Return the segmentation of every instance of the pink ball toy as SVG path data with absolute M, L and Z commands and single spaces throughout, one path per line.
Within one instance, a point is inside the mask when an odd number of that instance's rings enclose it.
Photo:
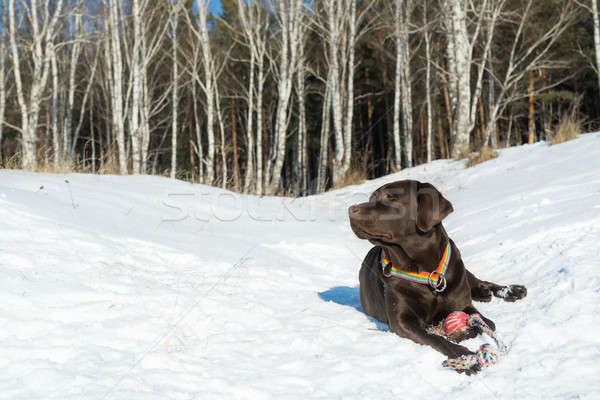
M 448 315 L 443 324 L 444 333 L 448 336 L 452 336 L 458 333 L 462 332 L 468 328 L 468 320 L 470 317 L 469 315 L 461 311 L 455 311 Z

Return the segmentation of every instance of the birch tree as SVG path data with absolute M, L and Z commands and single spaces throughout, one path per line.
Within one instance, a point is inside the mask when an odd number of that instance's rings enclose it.
M 2 144 L 4 124 L 4 120 L 6 105 L 6 62 L 5 62 L 7 55 L 6 49 L 7 49 L 5 41 L 6 39 L 6 29 L 2 29 L 0 33 L 0 163 L 2 162 L 3 154 L 3 149 Z M 3 27 L 6 27 L 7 17 L 7 13 L 5 1 L 0 2 L 2 6 L 1 23 Z
M 494 75 L 494 80 L 499 87 L 495 93 L 495 97 L 489 110 L 486 140 L 496 135 L 496 122 L 508 104 L 531 95 L 531 90 L 520 88 L 520 83 L 532 73 L 543 68 L 555 68 L 561 65 L 561 61 L 550 59 L 549 54 L 563 33 L 574 22 L 576 14 L 573 1 L 566 1 L 559 4 L 559 11 L 553 20 L 536 36 L 530 34 L 526 36 L 526 28 L 531 22 L 533 12 L 532 8 L 535 4 L 533 0 L 529 0 L 520 4 L 518 9 L 512 11 L 510 15 L 517 15 L 516 19 L 512 18 L 512 23 L 516 25 L 516 29 L 507 59 L 502 62 L 506 65 L 501 73 Z M 537 89 L 534 94 L 545 90 L 561 82 L 555 82 Z
M 599 95 L 600 98 L 600 19 L 598 9 L 598 5 L 597 0 L 591 0 L 592 5 L 593 27 L 594 47 L 595 51 L 596 69 L 596 73 L 598 81 Z
M 353 0 L 333 0 L 322 2 L 322 18 L 317 21 L 319 31 L 324 40 L 327 53 L 327 64 L 328 72 L 326 85 L 331 94 L 331 103 L 323 103 L 331 105 L 331 115 L 333 122 L 333 132 L 335 147 L 332 176 L 334 186 L 341 185 L 350 166 L 352 150 L 352 128 L 354 112 L 354 88 L 355 52 L 356 43 L 371 27 L 365 20 L 365 14 L 369 9 L 371 3 L 363 4 L 363 10 L 357 13 L 357 2 Z
M 425 46 L 426 66 L 425 64 L 426 73 L 425 84 L 426 106 L 426 127 L 427 131 L 426 136 L 426 161 L 431 163 L 432 159 L 433 142 L 432 135 L 432 111 L 431 88 L 431 50 L 430 46 L 431 38 L 431 33 L 428 21 L 428 9 L 427 5 L 429 0 L 425 0 L 423 3 L 423 25 L 424 31 L 423 31 Z
M 401 169 L 401 149 L 403 149 L 407 167 L 411 167 L 413 163 L 412 158 L 413 148 L 412 127 L 413 129 L 412 112 L 412 94 L 410 68 L 410 54 L 409 31 L 410 15 L 412 11 L 412 0 L 396 0 L 394 10 L 394 33 L 396 45 L 395 83 L 394 88 L 394 109 L 393 128 L 394 150 L 394 167 L 397 171 Z M 402 122 L 403 138 L 404 146 L 401 145 L 400 124 L 400 115 L 402 115 Z
M 280 0 L 275 4 L 280 38 L 277 57 L 271 58 L 273 68 L 276 72 L 277 90 L 277 103 L 273 144 L 267 167 L 267 178 L 266 193 L 275 194 L 279 188 L 286 147 L 286 139 L 290 112 L 289 108 L 295 71 L 297 67 L 299 47 L 303 45 L 305 28 L 303 22 L 303 0 Z
M 114 130 L 117 143 L 119 160 L 119 169 L 121 174 L 127 174 L 127 156 L 125 144 L 125 119 L 123 103 L 125 93 L 123 89 L 123 59 L 121 49 L 121 38 L 119 26 L 120 22 L 118 4 L 118 0 L 108 0 L 108 19 L 109 39 L 106 44 L 106 65 L 109 75 L 109 85 L 111 100 L 112 128 Z
M 294 150 L 294 159 L 292 168 L 293 172 L 292 181 L 294 194 L 306 193 L 308 189 L 307 160 L 307 138 L 305 92 L 305 81 L 307 72 L 306 67 L 306 61 L 304 48 L 304 44 L 300 44 L 298 51 L 298 65 L 295 76 L 296 78 L 296 96 L 298 100 L 298 128 L 296 138 L 296 147 Z
M 267 14 L 262 1 L 245 2 L 241 0 L 237 0 L 237 8 L 241 24 L 244 45 L 248 48 L 250 55 L 250 66 L 247 95 L 246 139 L 248 148 L 244 187 L 244 191 L 248 192 L 254 187 L 258 194 L 262 194 L 263 189 L 262 140 L 262 108 L 265 79 L 265 58 L 267 49 L 266 36 L 269 26 Z M 254 130 L 254 116 L 256 112 L 256 130 Z M 256 136 L 256 149 L 254 146 Z
M 203 160 L 206 169 L 203 183 L 210 184 L 214 181 L 215 147 L 214 127 L 215 121 L 215 105 L 217 100 L 218 91 L 216 88 L 216 63 L 212 53 L 209 37 L 207 21 L 208 13 L 208 2 L 203 1 L 199 1 L 198 4 L 197 24 L 194 17 L 189 15 L 189 10 L 185 15 L 191 31 L 194 35 L 198 44 L 201 55 L 201 62 L 203 69 L 203 77 L 201 78 L 199 74 L 195 74 L 193 78 L 203 91 L 206 101 L 206 107 L 205 111 L 206 117 L 207 148 L 207 155 L 205 160 Z
M 16 9 L 14 0 L 8 0 L 9 6 L 9 33 L 17 98 L 21 114 L 22 156 L 22 164 L 24 169 L 33 170 L 36 164 L 36 145 L 39 114 L 43 98 L 43 94 L 50 71 L 50 55 L 53 50 L 55 37 L 63 2 L 59 0 L 54 4 L 55 8 L 52 12 L 47 1 L 41 8 L 37 0 L 32 0 L 28 3 L 21 2 L 22 12 L 31 23 L 31 43 L 28 49 L 18 47 L 16 38 L 18 27 L 16 20 Z M 28 53 L 33 65 L 30 81 L 30 87 L 26 94 L 21 73 L 21 59 L 19 53 L 21 49 L 23 54 Z
M 595 62 L 591 63 L 591 65 L 595 72 L 597 77 L 598 85 L 598 95 L 600 98 L 600 18 L 598 8 L 598 0 L 581 0 L 576 3 L 585 9 L 592 14 L 593 34 L 593 39 L 595 58 Z
M 178 108 L 178 47 L 178 41 L 177 36 L 179 13 L 179 2 L 177 2 L 174 7 L 174 14 L 171 18 L 172 42 L 172 56 L 173 60 L 172 67 L 172 123 L 171 160 L 171 167 L 170 176 L 173 180 L 176 176 L 177 168 L 177 134 L 178 128 L 177 124 Z
M 475 125 L 476 109 L 482 84 L 483 68 L 487 61 L 489 46 L 493 37 L 493 30 L 488 30 L 485 47 L 480 62 L 480 70 L 477 75 L 474 89 L 471 83 L 471 70 L 473 63 L 473 50 L 479 36 L 485 15 L 489 7 L 493 8 L 492 15 L 496 18 L 506 0 L 483 0 L 477 9 L 473 3 L 466 0 L 444 0 L 444 6 L 446 33 L 446 47 L 448 66 L 447 75 L 452 118 L 451 130 L 452 142 L 452 156 L 457 157 L 464 151 L 470 148 L 470 134 Z M 468 29 L 469 11 L 474 17 L 474 25 L 470 34 Z M 489 6 L 488 2 L 494 2 L 495 6 Z
M 76 81 L 76 71 L 79 64 L 78 62 L 82 49 L 84 28 L 82 22 L 82 17 L 80 8 L 80 2 L 77 2 L 73 17 L 74 21 L 74 26 L 72 27 L 73 35 L 71 41 L 71 54 L 69 66 L 68 98 L 66 106 L 66 114 L 64 124 L 64 134 L 63 138 L 64 148 L 64 157 L 66 162 L 70 163 L 72 158 L 73 152 L 76 142 L 73 137 L 73 113 L 75 98 L 75 91 L 77 86 Z

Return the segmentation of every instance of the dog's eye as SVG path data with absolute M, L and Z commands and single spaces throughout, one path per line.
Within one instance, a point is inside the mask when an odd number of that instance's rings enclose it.
M 394 196 L 388 193 L 384 193 L 383 195 L 383 199 L 386 200 L 390 201 L 394 199 Z

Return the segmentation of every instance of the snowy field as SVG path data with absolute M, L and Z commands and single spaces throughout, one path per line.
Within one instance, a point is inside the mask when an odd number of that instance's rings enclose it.
M 462 162 L 442 160 L 354 186 L 303 199 L 242 197 L 223 190 L 157 177 L 29 174 L 21 171 L 0 171 L 0 398 L 7 399 L 434 399 L 464 398 L 517 399 L 600 399 L 600 134 L 586 134 L 576 140 L 552 147 L 544 143 L 503 150 L 499 158 L 466 170 Z M 361 312 L 358 293 L 358 267 L 371 245 L 356 238 L 349 228 L 346 206 L 366 200 L 370 192 L 386 182 L 408 178 L 431 182 L 453 203 L 455 211 L 444 222 L 470 270 L 483 280 L 527 285 L 529 295 L 518 303 L 478 303 L 477 307 L 497 324 L 498 334 L 511 348 L 501 363 L 471 378 L 441 368 L 442 354 L 397 336 Z M 476 350 L 480 339 L 472 339 L 466 346 Z

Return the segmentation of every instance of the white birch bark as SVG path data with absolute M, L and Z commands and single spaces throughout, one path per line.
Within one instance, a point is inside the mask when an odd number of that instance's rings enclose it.
M 404 139 L 404 157 L 408 168 L 413 166 L 413 128 L 412 105 L 412 90 L 411 81 L 410 58 L 410 46 L 408 28 L 409 30 L 410 16 L 412 9 L 412 0 L 405 0 L 402 8 L 401 23 L 401 36 L 400 40 L 403 45 L 401 50 L 402 68 L 401 78 L 402 86 L 402 107 Z
M 425 88 L 426 100 L 426 142 L 426 159 L 428 163 L 432 161 L 433 144 L 432 131 L 432 114 L 431 91 L 431 54 L 430 45 L 431 35 L 427 18 L 427 0 L 424 1 L 423 20 L 425 45 L 426 59 L 426 66 L 425 64 L 426 72 Z
M 76 10 L 75 21 L 75 26 L 71 51 L 71 57 L 69 67 L 68 99 L 66 109 L 66 118 L 64 124 L 64 137 L 63 141 L 66 154 L 65 161 L 70 164 L 76 142 L 73 137 L 72 132 L 72 117 L 74 105 L 74 101 L 76 86 L 76 82 L 75 80 L 78 61 L 81 51 L 82 45 L 81 41 L 82 26 L 81 19 L 82 17 L 78 9 Z
M 342 106 L 341 97 L 342 97 L 340 80 L 341 68 L 338 53 L 338 49 L 345 56 L 345 42 L 341 37 L 341 29 L 345 29 L 343 14 L 345 6 L 345 0 L 334 0 L 327 2 L 326 8 L 328 20 L 327 42 L 329 54 L 329 68 L 331 72 L 328 76 L 331 80 L 328 84 L 331 91 L 331 101 L 335 148 L 335 152 L 333 162 L 333 185 L 338 186 L 344 178 L 345 172 L 342 165 L 344 157 L 344 135 L 342 121 Z
M 207 155 L 204 161 L 205 167 L 204 183 L 211 185 L 215 177 L 214 167 L 215 161 L 215 139 L 214 135 L 215 113 L 215 93 L 218 93 L 215 87 L 216 68 L 209 40 L 207 20 L 208 14 L 208 4 L 204 1 L 197 2 L 198 8 L 198 12 L 196 16 L 190 16 L 188 12 L 185 14 L 190 28 L 199 44 L 199 49 L 201 53 L 201 62 L 203 69 L 203 76 L 202 80 L 197 73 L 194 78 L 201 88 L 205 96 L 205 104 L 207 143 Z
M 203 182 L 204 172 L 204 155 L 201 134 L 200 119 L 199 121 L 198 110 L 197 88 L 196 81 L 191 81 L 192 89 L 192 96 L 194 119 L 194 127 L 196 139 L 196 144 L 194 150 L 197 156 L 199 161 L 198 174 L 201 182 Z
M 228 172 L 226 146 L 224 132 L 225 132 L 223 118 L 220 107 L 220 102 L 218 99 L 218 93 L 216 93 L 217 87 L 213 86 L 215 91 L 214 95 L 216 99 L 215 103 L 216 107 L 216 111 L 217 121 L 219 125 L 220 138 L 220 142 L 221 164 L 221 186 L 224 190 L 227 186 L 228 180 Z
M 396 59 L 395 68 L 394 91 L 394 103 L 393 126 L 394 158 L 393 163 L 395 172 L 401 170 L 401 147 L 400 123 L 401 103 L 401 80 L 403 64 L 402 55 L 403 53 L 402 48 L 403 44 L 401 40 L 402 36 L 402 27 L 401 25 L 403 0 L 396 0 L 395 3 L 394 31 L 396 39 Z
M 349 30 L 348 41 L 348 58 L 346 88 L 346 100 L 344 120 L 345 125 L 344 134 L 344 156 L 342 165 L 338 172 L 338 184 L 342 182 L 350 166 L 352 151 L 352 129 L 354 110 L 354 81 L 355 59 L 355 48 L 357 40 L 357 24 L 360 23 L 357 19 L 356 10 L 356 0 L 350 0 Z
M 257 80 L 257 116 L 256 139 L 256 193 L 262 196 L 264 187 L 263 182 L 263 95 L 265 79 L 264 66 L 264 54 L 261 54 L 257 62 L 258 75 Z
M 274 144 L 267 168 L 268 181 L 267 194 L 275 194 L 279 188 L 281 173 L 285 156 L 286 140 L 289 117 L 289 107 L 293 81 L 297 61 L 298 49 L 303 43 L 304 30 L 303 26 L 303 0 L 278 0 L 277 7 L 277 16 L 281 40 L 279 54 L 274 64 L 277 71 L 277 89 L 278 93 L 277 102 L 275 126 Z
M 173 71 L 172 80 L 173 80 L 172 87 L 172 128 L 171 155 L 171 167 L 170 176 L 173 180 L 176 176 L 177 168 L 177 132 L 178 128 L 177 123 L 178 107 L 178 62 L 177 57 L 178 53 L 177 46 L 178 44 L 177 39 L 178 19 L 179 17 L 177 11 L 171 19 L 172 23 L 171 25 L 172 31 L 172 54 L 173 62 L 172 67 Z
M 71 152 L 72 153 L 80 135 L 81 130 L 83 123 L 86 109 L 87 101 L 90 96 L 91 90 L 95 82 L 95 77 L 98 63 L 100 58 L 99 54 L 99 50 L 100 49 L 96 48 L 94 58 L 94 63 L 88 81 L 81 104 L 81 108 L 78 122 L 74 132 L 72 141 Z
M 304 55 L 304 45 L 299 45 L 298 62 L 298 68 L 296 72 L 296 90 L 298 101 L 298 128 L 295 153 L 295 158 L 293 184 L 295 195 L 305 194 L 307 190 L 307 162 L 306 158 L 307 152 L 307 139 L 306 116 L 305 94 L 306 62 Z
M 118 0 L 108 0 L 109 10 L 110 47 L 111 73 L 112 71 L 111 81 L 112 85 L 111 89 L 112 119 L 112 123 L 117 143 L 119 159 L 119 169 L 121 174 L 127 174 L 127 155 L 125 139 L 124 113 L 123 106 L 124 93 L 123 88 L 123 63 L 119 27 L 119 23 Z
M 3 157 L 2 144 L 5 112 L 6 106 L 6 84 L 5 80 L 6 76 L 5 71 L 6 65 L 5 60 L 7 56 L 5 40 L 6 34 L 5 35 L 6 29 L 5 27 L 0 34 L 0 165 L 2 162 Z M 3 27 L 7 26 L 7 17 L 6 5 L 4 1 L 2 1 L 2 11 L 1 22 Z
M 52 77 L 52 108 L 51 112 L 52 118 L 51 124 L 53 147 L 54 156 L 53 154 L 54 167 L 58 168 L 61 163 L 61 160 L 63 156 L 59 140 L 58 117 L 58 96 L 59 92 L 58 81 L 58 70 L 56 53 L 56 49 L 54 47 L 50 53 Z
M 322 10 L 323 18 L 316 21 L 327 50 L 327 85 L 331 91 L 331 116 L 333 121 L 335 152 L 333 156 L 332 175 L 334 186 L 341 186 L 349 169 L 352 153 L 352 133 L 354 109 L 354 87 L 355 47 L 359 38 L 371 28 L 371 24 L 363 19 L 370 8 L 371 2 L 367 4 L 361 3 L 361 12 L 357 13 L 357 2 L 353 0 L 332 0 L 325 3 Z
M 316 186 L 316 194 L 325 191 L 326 187 L 328 152 L 328 148 L 330 129 L 331 91 L 330 87 L 327 83 L 323 98 L 323 104 L 321 122 L 322 120 L 319 153 L 319 159 L 318 172 Z M 327 82 L 331 82 L 331 79 L 327 78 Z
M 254 164 L 254 150 L 255 152 L 254 143 L 253 127 L 255 84 L 255 67 L 256 61 L 254 52 L 251 51 L 250 58 L 250 66 L 247 101 L 248 109 L 247 107 L 246 128 L 247 156 L 244 184 L 244 192 L 249 193 L 253 185 L 253 181 L 255 177 Z
M 16 12 L 14 0 L 9 0 L 9 14 L 10 40 L 17 98 L 21 112 L 22 158 L 23 169 L 31 170 L 35 168 L 36 158 L 37 127 L 43 94 L 50 71 L 50 55 L 53 48 L 59 16 L 62 11 L 62 0 L 56 1 L 54 12 L 50 14 L 47 2 L 44 7 L 40 7 L 37 0 L 31 0 L 29 4 L 21 3 L 24 12 L 31 23 L 32 33 L 30 50 L 33 67 L 31 75 L 30 87 L 28 91 L 28 99 L 26 100 L 21 76 L 19 50 L 16 39 L 17 26 L 15 19 Z M 40 18 L 39 11 L 45 13 Z
M 133 45 L 131 58 L 132 80 L 132 99 L 130 107 L 130 130 L 132 150 L 132 165 L 134 174 L 140 174 L 142 166 L 142 129 L 140 125 L 142 103 L 142 57 L 141 50 L 142 30 L 141 28 L 142 20 L 140 4 L 140 0 L 132 0 L 133 31 Z
M 470 75 L 471 48 L 467 29 L 466 0 L 448 0 L 448 23 L 451 33 L 447 40 L 448 42 L 448 53 L 449 69 L 448 74 L 452 83 L 450 86 L 452 93 L 451 97 L 454 101 L 452 107 L 453 111 L 452 142 L 452 156 L 456 157 L 463 151 L 469 148 L 470 129 L 469 131 L 470 119 L 471 96 Z
M 600 97 L 600 17 L 599 17 L 597 0 L 591 0 L 592 5 L 593 27 L 594 46 L 595 50 L 596 68 L 596 72 L 598 81 L 599 95 Z

